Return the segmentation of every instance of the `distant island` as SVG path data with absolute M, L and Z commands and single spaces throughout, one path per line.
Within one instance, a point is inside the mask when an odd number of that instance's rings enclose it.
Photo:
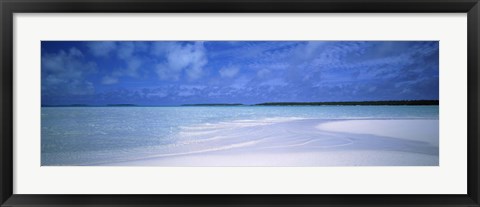
M 65 104 L 61 105 L 42 105 L 42 107 L 130 107 L 139 106 L 141 105 L 131 104 L 115 104 L 97 105 L 79 104 Z
M 388 101 L 351 101 L 329 102 L 268 102 L 250 105 L 237 103 L 229 104 L 231 103 L 224 103 L 202 104 L 184 104 L 180 106 L 313 106 L 336 105 L 354 105 L 352 106 L 359 105 L 439 105 L 439 100 L 390 100 Z
M 435 105 L 439 105 L 439 100 L 395 100 L 393 101 L 353 101 L 331 102 L 268 102 L 256 104 L 227 103 L 211 103 L 189 104 L 183 104 L 179 106 L 349 106 L 366 105 L 364 106 L 373 105 Z M 148 105 L 126 104 L 114 104 L 98 105 L 76 104 L 71 104 L 69 105 L 42 105 L 42 107 L 158 107 L 162 105 Z M 169 106 L 174 106 L 173 104 Z
M 215 103 L 211 104 L 184 104 L 180 106 L 241 106 L 245 104 L 235 103 L 231 104 L 225 103 Z
M 138 106 L 136 104 L 107 104 L 107 106 L 114 106 L 121 107 L 125 107 Z
M 439 101 L 437 100 L 399 100 L 395 101 L 360 101 L 338 102 L 269 102 L 257 104 L 254 105 L 258 106 L 311 106 L 334 105 L 439 105 Z
M 89 107 L 92 105 L 84 104 L 72 104 L 56 105 L 45 105 L 43 104 L 40 106 L 45 107 Z

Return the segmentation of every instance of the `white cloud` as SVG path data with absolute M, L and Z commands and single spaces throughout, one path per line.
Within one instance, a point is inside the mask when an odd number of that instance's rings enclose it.
M 118 42 L 117 54 L 118 58 L 122 59 L 126 59 L 131 58 L 135 50 L 135 46 L 133 42 L 120 42 L 119 44 Z
M 125 61 L 127 66 L 126 71 L 123 72 L 123 74 L 129 76 L 134 77 L 138 76 L 138 72 L 140 68 L 143 64 L 143 62 L 140 58 L 132 57 Z
M 83 57 L 83 53 L 81 51 L 74 47 L 73 47 L 71 48 L 70 48 L 69 52 L 70 56 L 75 57 L 81 57 L 79 58 Z
M 313 55 L 317 54 L 317 50 L 328 43 L 329 42 L 319 41 L 308 41 L 304 48 L 303 47 L 303 51 L 299 51 L 301 56 L 310 57 Z
M 157 42 L 153 42 L 151 46 L 151 50 L 150 53 L 154 56 L 161 57 L 165 56 L 172 47 L 175 47 L 176 43 L 174 42 L 169 42 L 159 41 Z
M 215 92 L 210 92 L 206 95 L 211 96 L 219 96 L 223 94 L 217 91 Z
M 203 74 L 203 67 L 207 64 L 206 51 L 204 47 L 203 42 L 195 42 L 194 44 L 170 43 L 164 43 L 163 48 L 159 43 L 154 46 L 154 50 L 156 54 L 161 55 L 166 59 L 163 63 L 157 64 L 156 71 L 160 78 L 164 80 L 168 79 L 171 80 L 178 80 L 182 72 L 185 71 L 185 73 L 189 79 L 196 79 L 200 78 Z
M 94 85 L 90 82 L 85 80 L 85 77 L 89 74 L 96 72 L 96 64 L 93 62 L 85 61 L 83 53 L 78 49 L 73 47 L 67 51 L 61 50 L 56 53 L 49 53 L 43 54 L 41 59 L 42 73 L 42 90 L 51 94 L 52 95 L 82 95 L 93 94 L 94 90 Z
M 208 87 L 201 85 L 181 85 L 180 88 L 180 89 L 184 90 L 183 89 L 193 90 L 191 89 L 202 90 Z
M 138 55 L 138 52 L 142 52 L 146 51 L 148 47 L 146 43 L 138 42 L 116 42 L 116 57 L 124 62 L 124 66 L 117 69 L 109 75 L 116 78 L 124 76 L 135 77 L 139 77 L 139 72 L 145 61 L 144 58 Z
M 178 96 L 183 97 L 193 96 L 195 94 L 191 91 L 182 91 L 178 93 Z
M 234 83 L 229 86 L 236 89 L 244 89 L 247 84 L 252 80 L 250 79 L 249 78 L 245 76 L 242 76 L 238 78 L 233 82 Z
M 155 66 L 155 71 L 160 79 L 163 80 L 170 80 L 175 81 L 179 80 L 180 72 L 177 71 L 173 72 L 172 72 L 170 68 L 167 67 L 169 66 L 163 63 L 161 63 L 156 65 Z
M 270 73 L 270 70 L 266 69 L 262 69 L 257 72 L 257 76 L 261 78 L 267 77 Z
M 239 69 L 240 68 L 232 66 L 234 67 L 229 67 L 221 68 L 219 71 L 221 77 L 228 78 L 234 77 L 239 71 Z
M 200 78 L 202 75 L 203 77 L 203 68 L 199 67 L 191 67 L 186 70 L 187 77 L 192 80 L 194 80 Z
M 155 97 L 156 98 L 163 98 L 168 96 L 168 93 L 165 91 L 157 91 L 155 92 L 154 92 L 147 94 L 147 97 L 151 98 Z
M 118 78 L 110 76 L 106 76 L 102 78 L 102 84 L 109 85 L 118 83 Z
M 92 41 L 94 42 L 89 42 L 87 43 L 87 47 L 90 49 L 91 53 L 92 54 L 97 57 L 104 57 L 109 56 L 111 52 L 115 50 L 117 46 L 115 42 L 109 41 Z
M 67 89 L 70 95 L 90 95 L 94 94 L 95 91 L 93 83 L 83 80 L 73 80 L 68 84 L 66 89 Z
M 260 86 L 269 86 L 273 87 L 280 86 L 285 86 L 288 84 L 285 81 L 279 78 L 275 78 L 277 79 L 272 79 L 261 83 Z

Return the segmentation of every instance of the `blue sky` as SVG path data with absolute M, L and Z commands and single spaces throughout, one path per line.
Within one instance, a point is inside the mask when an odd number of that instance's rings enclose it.
M 174 105 L 198 103 L 241 103 L 248 104 L 268 102 L 364 101 L 369 100 L 406 100 L 439 99 L 439 43 L 435 41 L 236 41 L 192 41 L 188 42 L 146 41 L 42 41 L 41 49 L 42 91 L 42 105 L 85 104 L 97 105 L 126 103 L 144 105 Z

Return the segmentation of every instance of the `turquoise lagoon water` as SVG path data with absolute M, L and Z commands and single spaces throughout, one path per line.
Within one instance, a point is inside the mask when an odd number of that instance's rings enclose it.
M 137 159 L 159 153 L 163 153 L 184 142 L 181 131 L 190 126 L 206 125 L 215 128 L 215 124 L 236 121 L 293 118 L 320 119 L 439 119 L 439 106 L 241 106 L 199 107 L 193 106 L 191 107 L 42 107 L 41 122 L 41 150 L 42 156 L 41 161 L 43 166 L 69 165 L 89 165 Z

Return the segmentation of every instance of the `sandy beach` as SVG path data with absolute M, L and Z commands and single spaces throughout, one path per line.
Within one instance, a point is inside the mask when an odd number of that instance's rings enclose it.
M 211 124 L 202 124 L 184 127 L 179 134 L 179 142 L 174 145 L 164 146 L 161 153 L 129 161 L 109 163 L 102 163 L 99 165 L 126 166 L 241 166 L 439 166 L 439 154 L 438 150 L 439 140 L 439 119 L 375 119 L 339 120 L 307 119 L 292 117 L 282 117 L 259 120 L 241 120 Z

